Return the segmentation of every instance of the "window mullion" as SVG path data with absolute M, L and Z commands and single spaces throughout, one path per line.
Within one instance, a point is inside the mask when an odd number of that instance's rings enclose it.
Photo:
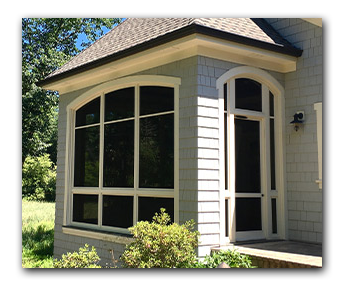
M 104 151 L 104 121 L 105 97 L 103 92 L 101 96 L 100 119 L 100 131 L 99 160 L 99 185 L 98 212 L 98 226 L 101 227 L 102 225 L 102 204 L 103 200 L 102 198 L 103 178 L 103 171 Z
M 135 117 L 134 134 L 135 132 L 134 139 L 134 198 L 133 217 L 134 223 L 135 225 L 138 219 L 138 201 L 137 192 L 139 185 L 139 139 L 140 135 L 139 122 L 139 107 L 140 103 L 139 98 L 139 85 L 136 85 L 135 88 L 135 114 L 134 112 Z
M 103 186 L 103 170 L 104 152 L 104 103 L 104 92 L 101 97 L 101 101 L 100 124 L 100 138 L 99 165 L 99 188 L 101 189 Z
M 66 208 L 66 212 L 68 213 L 66 216 L 66 222 L 63 224 L 69 224 L 72 222 L 73 216 L 73 196 L 72 189 L 74 186 L 74 180 L 75 150 L 75 131 L 76 115 L 76 111 L 69 110 L 69 111 L 67 115 L 67 122 L 70 118 L 71 121 L 69 125 L 70 132 L 69 135 L 70 138 L 68 142 L 71 145 L 67 146 L 69 149 L 69 152 L 67 149 L 66 154 L 71 153 L 69 158 L 68 161 L 69 172 L 66 177 L 68 177 L 67 183 L 66 181 L 64 185 L 68 185 L 68 205 Z M 66 168 L 65 166 L 66 170 L 68 170 L 67 166 Z M 65 201 L 67 200 L 65 197 Z

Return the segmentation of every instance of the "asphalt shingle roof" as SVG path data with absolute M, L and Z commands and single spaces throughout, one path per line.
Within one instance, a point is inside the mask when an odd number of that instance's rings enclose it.
M 287 54 L 298 53 L 299 50 L 294 47 L 274 30 L 264 19 L 242 18 L 128 18 L 94 43 L 77 55 L 64 65 L 49 75 L 46 80 L 54 78 L 58 75 L 60 76 L 87 66 L 130 50 L 141 45 L 157 40 L 164 36 L 192 26 L 196 26 L 205 28 L 223 33 L 242 39 L 248 40 L 252 43 L 265 44 L 270 48 L 274 49 L 279 47 L 284 54 L 285 49 Z

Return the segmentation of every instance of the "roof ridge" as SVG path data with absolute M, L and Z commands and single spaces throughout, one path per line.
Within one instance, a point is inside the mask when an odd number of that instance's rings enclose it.
M 199 18 L 186 18 L 190 20 L 189 21 L 188 25 L 195 24 L 194 22 Z

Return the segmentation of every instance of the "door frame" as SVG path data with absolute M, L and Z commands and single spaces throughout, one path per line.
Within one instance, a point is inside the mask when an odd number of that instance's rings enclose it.
M 235 87 L 234 83 L 236 78 L 248 78 L 256 81 L 262 84 L 263 94 L 267 95 L 270 90 L 274 96 L 275 116 L 275 157 L 276 191 L 268 191 L 266 186 L 267 196 L 264 202 L 266 206 L 262 213 L 263 217 L 262 224 L 264 237 L 267 239 L 287 239 L 287 206 L 285 156 L 285 147 L 283 139 L 285 134 L 285 107 L 284 90 L 281 84 L 271 75 L 267 72 L 260 69 L 248 66 L 240 66 L 229 70 L 218 78 L 216 83 L 219 95 L 219 140 L 220 200 L 220 244 L 223 245 L 230 242 L 235 242 L 240 239 L 236 239 L 235 216 L 235 193 L 234 188 L 235 170 L 235 162 L 228 156 L 228 190 L 225 189 L 225 152 L 228 155 L 235 155 L 234 146 L 235 142 L 234 119 L 235 115 L 240 115 L 245 112 L 245 116 L 260 119 L 264 117 L 268 117 L 268 121 L 261 125 L 263 129 L 265 143 L 269 143 L 269 129 L 269 111 L 263 106 L 263 112 L 250 111 L 239 109 L 235 109 Z M 271 199 L 275 199 L 277 214 L 277 233 L 272 234 L 271 211 Z M 228 117 L 227 149 L 225 151 L 224 136 L 224 115 Z M 268 151 L 262 153 L 266 168 L 270 161 Z M 228 96 L 227 107 L 227 114 L 224 114 L 224 97 Z M 266 172 L 265 179 L 266 185 L 270 184 L 268 180 L 269 175 Z M 226 210 L 228 212 L 227 219 L 225 219 Z M 263 145 L 265 149 L 266 150 L 268 145 Z M 227 209 L 224 207 L 227 202 Z M 229 231 L 227 236 L 225 231 Z

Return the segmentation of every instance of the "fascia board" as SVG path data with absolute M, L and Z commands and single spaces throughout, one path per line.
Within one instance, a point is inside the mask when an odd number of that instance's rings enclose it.
M 99 84 L 113 79 L 126 76 L 145 70 L 193 56 L 197 54 L 197 49 L 192 40 L 195 39 L 195 35 L 191 35 L 147 50 L 103 65 L 80 73 L 42 86 L 42 88 L 50 90 L 59 91 L 60 94 L 66 93 L 86 87 Z
M 255 47 L 200 34 L 193 34 L 129 56 L 80 73 L 57 81 L 43 86 L 44 89 L 58 91 L 62 94 L 80 89 L 86 87 L 99 84 L 113 79 L 126 76 L 155 67 L 163 65 L 197 55 L 215 58 L 221 60 L 270 70 L 283 73 L 291 72 L 296 70 L 297 57 L 279 53 Z
M 270 70 L 282 73 L 292 72 L 296 70 L 297 57 L 279 53 L 255 47 L 219 39 L 202 35 L 198 35 L 195 42 L 198 47 L 198 51 L 199 55 L 210 57 L 226 61 Z

